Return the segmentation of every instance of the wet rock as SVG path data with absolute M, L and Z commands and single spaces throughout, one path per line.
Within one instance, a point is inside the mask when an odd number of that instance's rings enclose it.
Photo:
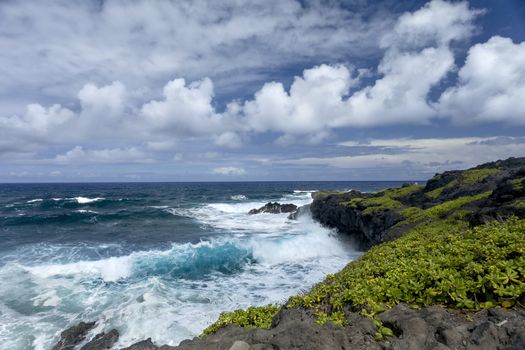
M 96 322 L 80 322 L 80 323 L 67 329 L 61 333 L 61 337 L 57 344 L 51 350 L 73 350 L 75 346 L 84 340 L 87 334 L 91 329 L 95 327 Z
M 119 335 L 118 330 L 114 329 L 107 333 L 103 332 L 98 334 L 91 340 L 80 349 L 82 350 L 96 350 L 111 349 L 114 344 L 118 341 Z
M 249 211 L 249 214 L 254 215 L 252 214 L 267 213 L 277 214 L 282 213 L 289 213 L 293 212 L 297 210 L 297 206 L 293 204 L 281 204 L 277 202 L 270 202 L 265 205 L 264 206 L 257 209 L 253 209 Z
M 290 220 L 296 220 L 300 217 L 304 215 L 310 215 L 310 204 L 306 205 L 305 205 L 298 207 L 296 211 L 291 213 L 287 218 Z

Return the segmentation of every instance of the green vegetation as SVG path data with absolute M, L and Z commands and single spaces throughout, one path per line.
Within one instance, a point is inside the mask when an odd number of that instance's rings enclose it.
M 426 193 L 427 197 L 431 199 L 436 199 L 440 197 L 444 190 L 449 189 L 463 185 L 472 185 L 478 182 L 482 181 L 489 176 L 498 174 L 500 171 L 499 169 L 491 168 L 485 169 L 472 169 L 464 171 L 459 176 L 459 178 L 452 180 L 444 186 L 435 189 Z M 438 175 L 434 178 L 440 178 L 443 175 Z
M 443 304 L 451 307 L 469 309 L 489 308 L 498 305 L 505 307 L 511 306 L 525 296 L 525 220 L 520 221 L 514 218 L 503 224 L 494 222 L 474 229 L 467 229 L 467 224 L 461 221 L 441 220 L 428 225 L 416 228 L 399 239 L 376 246 L 357 260 L 351 263 L 338 273 L 327 277 L 325 281 L 317 285 L 306 295 L 291 297 L 288 307 L 306 307 L 326 313 L 325 320 L 347 306 L 366 315 L 371 315 L 401 302 L 420 305 Z
M 361 202 L 367 208 L 362 212 L 365 214 L 369 214 L 373 213 L 377 211 L 391 210 L 398 209 L 403 207 L 402 203 L 390 197 L 385 194 L 385 195 L 379 197 L 375 197 L 366 199 Z
M 380 192 L 371 197 L 365 198 L 355 198 L 349 201 L 339 203 L 348 206 L 364 208 L 363 214 L 371 214 L 378 211 L 401 209 L 404 205 L 398 200 L 404 197 L 421 190 L 423 186 L 415 184 L 413 185 L 390 189 Z
M 488 191 L 477 195 L 460 197 L 453 200 L 447 201 L 424 210 L 414 210 L 419 208 L 412 209 L 411 207 L 404 209 L 404 212 L 411 210 L 413 211 L 410 216 L 406 216 L 407 220 L 400 223 L 400 224 L 407 223 L 413 223 L 437 219 L 442 218 L 453 211 L 457 211 L 457 209 L 465 205 L 474 201 L 482 199 L 488 197 L 493 191 Z
M 273 318 L 281 308 L 277 305 L 266 305 L 268 306 L 256 307 L 250 307 L 244 310 L 242 309 L 237 310 L 227 313 L 221 313 L 218 320 L 203 331 L 204 335 L 213 333 L 219 329 L 230 324 L 235 324 L 242 327 L 251 328 L 256 328 L 269 329 Z
M 403 234 L 400 238 L 376 246 L 335 274 L 329 275 L 307 293 L 291 297 L 285 307 L 290 308 L 304 307 L 310 309 L 316 317 L 317 323 L 323 324 L 329 321 L 338 326 L 346 326 L 345 310 L 349 310 L 371 317 L 377 328 L 376 339 L 381 340 L 393 334 L 392 330 L 381 323 L 374 315 L 402 301 L 415 307 L 439 304 L 452 308 L 467 309 L 480 309 L 498 306 L 506 308 L 525 303 L 525 221 L 514 217 L 504 222 L 495 221 L 472 229 L 468 224 L 468 215 L 485 203 L 475 202 L 488 198 L 493 191 L 458 197 L 462 193 L 481 192 L 488 188 L 486 181 L 478 187 L 472 186 L 490 176 L 499 174 L 503 170 L 492 168 L 488 169 L 474 169 L 449 174 L 451 180 L 443 186 L 428 192 L 423 192 L 425 188 L 419 184 L 390 189 L 374 194 L 368 194 L 338 203 L 361 212 L 364 216 L 389 211 L 400 214 L 402 219 L 391 228 Z M 229 324 L 236 324 L 243 327 L 270 328 L 273 317 L 281 307 L 274 305 L 255 307 L 221 314 L 220 319 L 205 330 L 205 335 Z M 525 189 L 525 177 L 511 180 L 515 190 Z M 511 203 L 513 208 L 525 208 L 525 200 L 522 196 Z M 325 191 L 317 194 L 316 198 L 340 192 Z M 438 175 L 433 179 L 438 179 L 444 175 Z M 445 190 L 448 196 L 441 196 Z
M 523 178 L 513 179 L 512 181 L 513 187 L 518 190 L 521 190 L 525 188 L 525 177 L 521 177 Z
M 500 170 L 495 168 L 488 168 L 486 169 L 473 169 L 467 170 L 462 173 L 462 183 L 466 185 L 471 185 L 477 182 L 479 182 L 483 181 L 486 177 L 497 174 L 501 171 Z
M 397 199 L 405 197 L 411 194 L 421 190 L 424 186 L 416 184 L 412 184 L 412 185 L 400 187 L 401 188 L 394 188 L 383 191 L 384 195 L 394 199 Z

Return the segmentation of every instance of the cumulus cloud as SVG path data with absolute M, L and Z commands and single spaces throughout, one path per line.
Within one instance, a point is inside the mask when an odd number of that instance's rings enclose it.
M 186 136 L 215 133 L 221 130 L 225 127 L 222 116 L 216 112 L 212 105 L 212 101 L 214 93 L 213 88 L 213 84 L 210 79 L 206 78 L 202 80 L 193 82 L 187 85 L 184 79 L 176 79 L 169 82 L 164 87 L 162 100 L 148 102 L 142 107 L 141 112 L 146 122 L 145 127 L 176 135 L 186 135 Z
M 439 0 L 433 0 L 418 10 L 401 16 L 391 32 L 383 36 L 381 43 L 385 51 L 384 55 L 377 69 L 378 79 L 373 83 L 355 91 L 350 90 L 360 82 L 359 75 L 353 69 L 340 65 L 322 65 L 304 71 L 302 77 L 296 77 L 287 93 L 282 84 L 274 82 L 265 84 L 255 95 L 254 99 L 245 103 L 242 109 L 248 124 L 256 131 L 278 131 L 288 135 L 301 134 L 315 134 L 332 128 L 357 126 L 364 127 L 404 123 L 427 123 L 437 115 L 436 108 L 428 102 L 429 93 L 445 76 L 455 68 L 453 52 L 450 47 L 451 42 L 466 39 L 473 33 L 475 27 L 473 21 L 480 14 L 480 10 L 470 9 L 467 2 L 451 3 Z M 286 136 L 283 140 L 289 140 L 291 136 Z
M 214 174 L 229 176 L 241 176 L 246 174 L 246 173 L 245 169 L 238 167 L 219 167 L 213 169 L 212 172 Z
M 82 107 L 82 111 L 86 113 L 103 114 L 105 118 L 113 116 L 118 116 L 123 112 L 125 101 L 126 88 L 120 81 L 115 81 L 111 84 L 99 88 L 96 84 L 91 83 L 85 84 L 78 94 L 78 98 Z
M 303 3 L 293 0 L 267 0 L 263 6 L 256 0 L 198 1 L 79 1 L 55 1 L 51 3 L 29 0 L 28 1 L 0 1 L 0 22 L 2 26 L 0 45 L 3 49 L 0 58 L 0 92 L 28 92 L 51 97 L 70 97 L 84 85 L 86 76 L 98 84 L 118 80 L 133 89 L 149 86 L 154 90 L 165 83 L 167 76 L 183 76 L 192 80 L 211 75 L 223 90 L 244 92 L 244 84 L 254 81 L 264 81 L 269 67 L 288 66 L 293 63 L 315 60 L 332 61 L 350 54 L 363 58 L 378 50 L 377 33 L 386 31 L 395 15 L 387 10 L 373 11 L 378 5 L 361 3 L 359 12 L 334 4 L 327 5 L 316 2 Z
M 455 124 L 486 123 L 525 125 L 525 44 L 497 36 L 471 47 L 464 63 L 458 63 L 457 47 L 468 42 L 479 29 L 475 21 L 484 11 L 472 8 L 467 1 L 432 0 L 419 9 L 394 18 L 388 11 L 367 11 L 356 13 L 339 5 L 327 6 L 319 2 L 269 1 L 262 8 L 256 1 L 232 2 L 156 2 L 136 1 L 131 4 L 118 1 L 95 3 L 56 2 L 45 6 L 37 2 L 0 2 L 0 46 L 6 49 L 0 59 L 0 101 L 19 95 L 23 88 L 40 103 L 28 104 L 25 112 L 0 114 L 0 155 L 43 158 L 62 164 L 86 161 L 98 163 L 148 162 L 153 158 L 188 160 L 199 154 L 217 154 L 214 149 L 220 148 L 221 156 L 253 152 L 255 157 L 271 159 L 269 155 L 256 154 L 262 149 L 299 143 L 305 148 L 335 140 L 350 128 L 372 128 L 396 125 L 431 125 L 436 121 L 451 129 Z M 370 164 L 409 162 L 422 165 L 425 158 L 434 157 L 433 164 L 452 164 L 470 156 L 459 151 L 460 147 L 489 156 L 503 155 L 502 149 L 514 155 L 520 147 L 514 142 L 476 138 L 469 141 L 461 138 L 439 141 L 435 139 L 413 140 L 404 148 L 391 139 L 389 147 L 374 139 L 371 147 L 391 150 L 367 155 L 327 159 L 302 158 L 298 164 Z M 240 167 L 213 168 L 213 174 L 242 175 L 246 172 Z M 308 67 L 290 81 L 286 68 Z M 375 58 L 364 67 L 361 58 L 372 52 Z M 484 144 L 499 142 L 493 153 Z M 438 151 L 431 153 L 424 142 L 432 143 Z M 219 159 L 198 158 L 200 162 L 216 163 Z M 447 156 L 447 152 L 457 153 L 457 158 Z M 420 153 L 414 146 L 429 150 Z
M 31 152 L 39 148 L 42 144 L 47 145 L 66 141 L 70 139 L 73 135 L 62 133 L 57 131 L 65 130 L 67 126 L 71 124 L 75 118 L 74 112 L 57 104 L 47 108 L 39 104 L 29 104 L 24 114 L 5 117 L 0 117 L 0 155 L 7 153 Z
M 525 42 L 519 43 L 513 43 L 512 39 L 495 36 L 486 42 L 477 44 L 470 48 L 465 64 L 459 71 L 459 81 L 457 85 L 449 88 L 444 92 L 439 101 L 439 107 L 443 113 L 450 116 L 459 124 L 466 124 L 474 122 L 501 122 L 518 125 L 525 125 Z
M 282 84 L 275 82 L 265 84 L 255 95 L 254 100 L 246 102 L 243 109 L 247 122 L 255 131 L 262 132 L 270 130 L 281 131 L 290 134 L 302 134 L 316 132 L 330 125 L 332 119 L 340 115 L 341 111 L 342 98 L 356 81 L 351 78 L 349 69 L 342 65 L 331 66 L 327 65 L 322 65 L 304 71 L 302 77 L 295 77 L 289 92 L 286 92 Z

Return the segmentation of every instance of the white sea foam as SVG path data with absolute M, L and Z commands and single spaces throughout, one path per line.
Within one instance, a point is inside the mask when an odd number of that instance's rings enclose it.
M 44 200 L 39 198 L 37 199 L 28 200 L 27 203 L 34 203 L 41 202 Z
M 91 198 L 79 196 L 77 197 L 69 198 L 67 199 L 75 200 L 80 204 L 86 204 L 103 200 L 106 198 L 99 197 L 93 198 Z
M 82 261 L 66 264 L 59 264 L 43 265 L 24 268 L 32 274 L 40 278 L 48 278 L 54 276 L 83 275 L 89 275 L 101 278 L 109 282 L 130 276 L 131 272 L 132 260 L 130 256 L 125 256 L 121 257 L 113 257 L 106 259 L 94 261 Z
M 84 209 L 78 209 L 80 210 L 75 210 L 74 212 L 86 214 L 98 214 L 98 212 L 96 211 Z
M 10 282 L 0 284 L 0 338 L 8 349 L 24 349 L 31 346 L 36 349 L 50 348 L 63 329 L 82 320 L 97 320 L 99 326 L 92 333 L 117 328 L 121 335 L 115 348 L 120 348 L 150 337 L 158 344 L 177 345 L 181 340 L 196 336 L 222 312 L 249 306 L 283 302 L 288 297 L 319 281 L 327 274 L 339 270 L 358 254 L 339 240 L 331 231 L 322 227 L 307 216 L 294 220 L 286 220 L 287 214 L 270 214 L 248 215 L 250 209 L 262 206 L 270 200 L 252 201 L 243 200 L 236 203 L 212 203 L 193 208 L 158 208 L 175 214 L 189 216 L 201 224 L 213 226 L 217 230 L 223 230 L 224 234 L 199 243 L 173 244 L 170 249 L 138 251 L 122 256 L 93 260 L 83 259 L 79 249 L 56 248 L 66 262 L 43 262 L 31 261 L 33 265 L 18 263 L 0 264 L 0 280 Z M 283 203 L 306 204 L 311 201 L 310 190 L 287 194 L 278 200 Z M 240 269 L 227 275 L 217 271 L 236 262 L 242 264 Z M 192 278 L 193 267 L 204 269 L 205 278 Z M 36 312 L 28 314 L 27 305 L 16 300 L 30 300 Z M 39 247 L 49 257 L 48 247 Z M 19 339 L 32 339 L 29 345 Z
M 233 200 L 239 201 L 243 200 L 247 200 L 248 198 L 244 195 L 240 194 L 238 195 L 234 195 L 230 196 L 230 199 Z

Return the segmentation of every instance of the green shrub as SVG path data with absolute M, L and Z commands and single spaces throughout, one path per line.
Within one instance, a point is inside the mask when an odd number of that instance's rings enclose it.
M 466 185 L 471 185 L 477 182 L 481 182 L 482 181 L 487 177 L 498 173 L 501 171 L 498 169 L 492 168 L 488 168 L 486 169 L 473 169 L 467 170 L 462 173 L 462 183 Z
M 346 306 L 370 315 L 401 302 L 419 305 L 443 304 L 455 308 L 470 309 L 489 308 L 497 305 L 508 307 L 524 297 L 525 293 L 525 221 L 513 218 L 502 224 L 495 222 L 469 230 L 466 223 L 462 221 L 441 220 L 416 228 L 399 239 L 376 246 L 338 273 L 318 284 L 307 294 L 290 298 L 287 307 L 307 307 L 316 310 L 331 310 L 332 313 L 341 311 Z
M 218 320 L 203 331 L 204 335 L 213 333 L 219 329 L 228 325 L 233 324 L 243 327 L 269 329 L 273 318 L 281 308 L 277 305 L 266 305 L 268 306 L 254 307 L 250 307 L 246 309 L 241 309 L 226 313 L 221 313 Z

